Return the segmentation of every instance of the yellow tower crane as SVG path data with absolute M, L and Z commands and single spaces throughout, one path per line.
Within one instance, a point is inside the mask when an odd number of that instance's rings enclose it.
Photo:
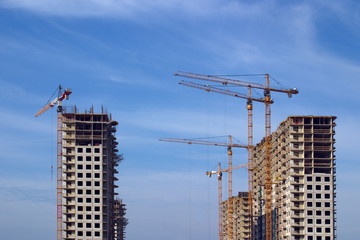
M 269 74 L 265 74 L 265 85 L 261 84 L 216 76 L 184 72 L 175 72 L 175 76 L 220 83 L 225 86 L 230 85 L 244 87 L 248 87 L 248 95 L 246 96 L 243 94 L 223 89 L 190 82 L 182 81 L 179 84 L 204 90 L 210 92 L 210 91 L 233 96 L 236 97 L 247 99 L 248 119 L 248 150 L 249 178 L 249 206 L 252 215 L 253 213 L 253 192 L 252 188 L 253 174 L 253 161 L 252 157 L 253 145 L 252 101 L 264 102 L 265 106 L 265 145 L 266 149 L 265 154 L 265 165 L 266 169 L 265 184 L 265 200 L 266 240 L 272 240 L 272 201 L 271 166 L 271 148 L 272 150 L 271 141 L 271 110 L 270 106 L 273 102 L 270 92 L 276 92 L 287 93 L 289 98 L 294 94 L 298 94 L 299 92 L 297 88 L 289 89 L 285 89 L 275 88 L 270 86 L 270 78 Z M 252 96 L 252 89 L 260 89 L 264 90 L 264 98 L 255 100 Z M 253 215 L 251 218 L 251 233 L 250 239 L 253 239 Z
M 248 165 L 246 164 L 239 165 L 235 166 L 230 169 L 229 168 L 225 169 L 221 169 L 221 163 L 219 163 L 218 166 L 218 170 L 216 171 L 207 171 L 205 174 L 210 177 L 214 174 L 218 174 L 218 222 L 219 236 L 219 240 L 222 240 L 225 233 L 222 228 L 223 218 L 223 213 L 222 204 L 223 200 L 222 193 L 222 174 L 223 172 L 227 172 L 238 169 L 248 167 Z M 228 220 L 229 224 L 233 224 L 233 212 L 228 212 Z M 232 225 L 230 228 L 228 227 L 227 235 L 229 236 L 234 235 L 234 231 L 232 227 Z M 228 210 L 232 205 L 233 204 L 228 204 Z

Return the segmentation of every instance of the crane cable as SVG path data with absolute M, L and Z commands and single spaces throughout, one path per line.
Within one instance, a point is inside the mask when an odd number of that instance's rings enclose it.
M 49 105 L 49 101 L 50 103 L 56 93 L 59 91 L 60 87 L 59 85 L 46 103 L 45 102 L 44 108 L 48 103 Z

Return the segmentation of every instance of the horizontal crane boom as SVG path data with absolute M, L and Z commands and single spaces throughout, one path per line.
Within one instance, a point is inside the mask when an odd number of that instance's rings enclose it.
M 273 103 L 273 100 L 271 99 L 267 100 L 263 98 L 254 98 L 241 93 L 236 92 L 224 89 L 213 87 L 208 85 L 204 85 L 191 82 L 183 81 L 182 81 L 178 83 L 181 85 L 182 85 L 200 89 L 202 89 L 208 92 L 214 92 L 232 96 L 236 97 L 250 100 L 265 103 L 263 102 Z
M 209 75 L 205 75 L 201 74 L 184 72 L 178 71 L 173 75 L 177 76 L 190 78 L 195 79 L 208 81 L 220 83 L 226 85 L 231 85 L 247 87 L 272 91 L 277 92 L 288 93 L 290 97 L 291 95 L 292 94 L 297 94 L 299 93 L 298 89 L 295 88 L 291 89 L 284 89 L 274 88 L 257 83 L 250 82 L 232 79 L 215 76 Z
M 248 167 L 248 164 L 240 164 L 242 165 L 238 165 L 231 168 L 222 169 L 217 171 L 210 171 L 209 173 L 209 171 L 205 173 L 206 176 L 207 174 L 210 178 L 212 174 L 216 174 L 230 171 L 242 168 L 244 168 Z
M 184 139 L 166 138 L 162 138 L 158 140 L 161 141 L 174 142 L 183 143 L 192 144 L 209 145 L 227 147 L 235 147 L 244 148 L 248 148 L 248 146 L 239 144 L 231 144 L 222 142 L 206 141 L 202 140 Z

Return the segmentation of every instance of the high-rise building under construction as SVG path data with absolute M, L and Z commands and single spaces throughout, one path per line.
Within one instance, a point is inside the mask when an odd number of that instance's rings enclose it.
M 281 240 L 332 240 L 336 239 L 335 230 L 335 198 L 336 180 L 334 136 L 335 121 L 336 117 L 332 116 L 290 116 L 283 122 L 271 136 L 271 169 L 272 217 L 271 221 L 272 239 Z M 254 228 L 253 237 L 257 240 L 265 239 L 266 224 L 265 217 L 265 197 L 266 169 L 265 156 L 266 152 L 265 139 L 254 147 L 253 156 L 254 169 L 253 180 L 253 191 L 254 195 L 253 210 Z
M 104 113 L 94 113 L 92 110 L 87 113 L 77 113 L 76 107 L 68 108 L 63 109 L 58 126 L 60 133 L 58 139 L 58 146 L 61 150 L 59 156 L 62 162 L 60 182 L 62 186 L 58 192 L 58 210 L 58 236 L 61 234 L 61 239 L 68 240 L 75 239 L 79 240 L 84 239 L 114 239 L 115 235 L 114 208 L 115 204 L 114 200 L 116 184 L 115 184 L 117 171 L 115 168 L 122 157 L 116 153 L 119 151 L 116 148 L 117 144 L 115 135 L 117 122 L 111 120 L 111 115 Z M 63 214 L 59 214 L 60 210 Z
M 221 239 L 247 240 L 251 239 L 250 238 L 250 222 L 251 218 L 250 215 L 250 211 L 248 201 L 248 192 L 239 192 L 237 196 L 230 197 L 230 198 L 222 202 L 222 217 L 223 215 L 222 227 L 223 231 L 221 235 Z M 229 214 L 235 215 L 233 221 L 229 221 Z M 229 211 L 229 204 L 233 205 L 231 209 L 233 212 Z M 228 225 L 232 222 L 233 227 Z

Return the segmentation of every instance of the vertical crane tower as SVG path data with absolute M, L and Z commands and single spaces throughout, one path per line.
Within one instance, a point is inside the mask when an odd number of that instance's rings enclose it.
M 51 108 L 57 105 L 57 240 L 62 240 L 62 184 L 62 128 L 62 114 L 63 110 L 62 103 L 63 100 L 68 100 L 69 96 L 72 92 L 71 89 L 67 88 L 63 91 L 61 85 L 57 89 L 58 95 L 55 99 L 48 103 L 34 115 L 36 118 Z
M 223 221 L 222 204 L 222 198 L 223 200 L 222 193 L 222 173 L 231 171 L 237 169 L 248 167 L 248 165 L 244 164 L 232 167 L 231 169 L 229 168 L 225 169 L 221 169 L 221 165 L 219 162 L 218 166 L 218 170 L 216 171 L 207 171 L 205 174 L 210 177 L 214 174 L 218 174 L 218 216 L 219 222 L 218 220 L 219 228 L 219 240 L 223 240 L 222 219 Z M 232 205 L 228 204 L 228 210 L 231 209 L 229 213 L 228 214 L 228 225 L 233 225 L 232 217 L 230 213 L 232 209 L 231 210 Z M 232 236 L 233 234 L 233 230 L 232 228 L 228 228 L 228 236 Z
M 248 176 L 249 192 L 249 204 L 251 215 L 253 212 L 253 200 L 252 185 L 253 163 L 252 158 L 253 142 L 252 144 L 253 139 L 252 100 L 265 103 L 265 145 L 266 149 L 265 160 L 266 173 L 265 180 L 265 208 L 266 230 L 266 240 L 272 240 L 272 216 L 271 212 L 272 200 L 271 191 L 272 193 L 271 168 L 271 111 L 271 105 L 273 101 L 271 98 L 271 91 L 276 92 L 287 93 L 289 98 L 294 94 L 298 94 L 299 92 L 296 88 L 290 89 L 284 89 L 274 88 L 270 86 L 270 78 L 269 74 L 265 74 L 265 85 L 262 84 L 238 80 L 216 76 L 184 72 L 176 72 L 174 75 L 176 76 L 219 83 L 225 86 L 229 85 L 247 87 L 248 89 L 248 95 L 246 96 L 243 94 L 215 87 L 190 82 L 182 81 L 179 84 L 195 88 L 202 89 L 209 92 L 215 92 L 241 98 L 247 99 L 248 121 L 248 156 L 249 172 Z M 256 99 L 252 98 L 252 89 L 260 89 L 264 90 L 264 98 L 260 99 Z M 251 217 L 251 240 L 253 237 L 253 217 Z

